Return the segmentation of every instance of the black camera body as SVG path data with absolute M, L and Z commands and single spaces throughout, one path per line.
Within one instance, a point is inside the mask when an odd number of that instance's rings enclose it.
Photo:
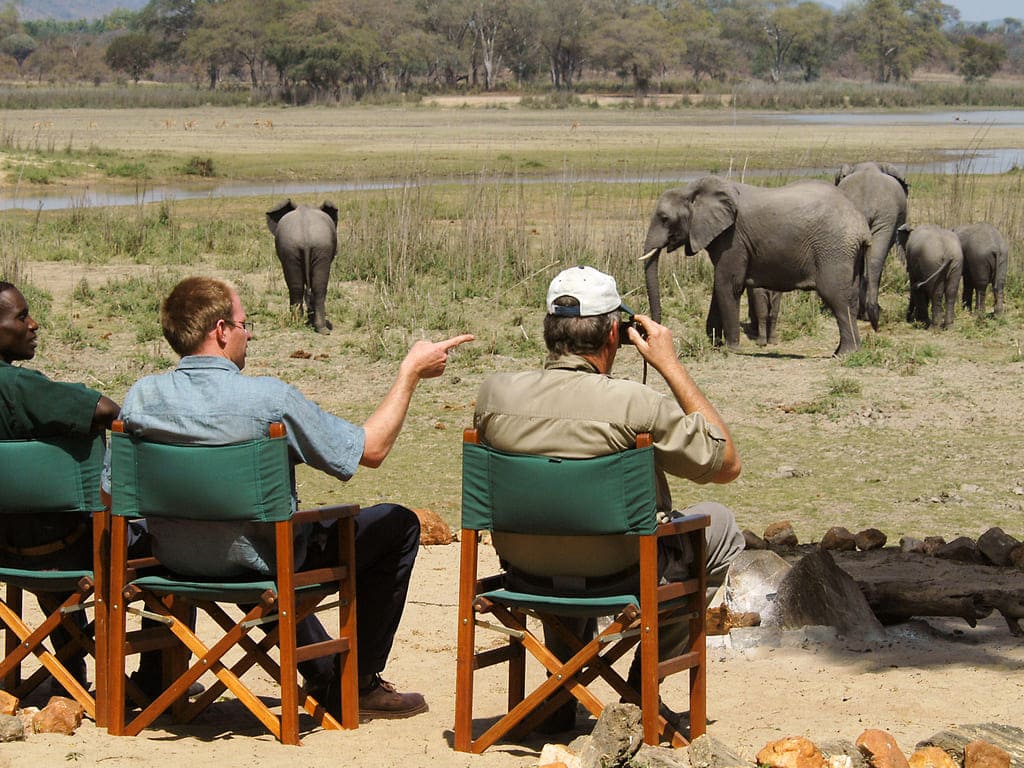
M 635 320 L 634 316 L 630 315 L 620 321 L 619 326 L 619 344 L 620 346 L 633 344 L 628 334 L 628 330 L 632 327 L 639 333 L 642 338 L 646 339 L 646 333 L 640 324 Z

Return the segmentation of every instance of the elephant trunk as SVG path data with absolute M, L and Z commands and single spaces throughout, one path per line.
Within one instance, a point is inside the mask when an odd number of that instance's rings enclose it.
M 650 317 L 656 322 L 661 323 L 661 313 L 660 290 L 658 279 L 658 265 L 661 249 L 659 246 L 647 252 L 651 254 L 647 258 L 644 268 L 645 270 L 645 281 L 649 301 Z

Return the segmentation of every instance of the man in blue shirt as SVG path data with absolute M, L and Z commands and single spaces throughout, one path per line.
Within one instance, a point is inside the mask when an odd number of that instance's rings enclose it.
M 400 365 L 397 378 L 379 406 L 361 427 L 324 411 L 293 387 L 273 377 L 249 377 L 241 374 L 252 329 L 237 292 L 223 281 L 193 276 L 179 283 L 161 305 L 163 335 L 182 358 L 174 372 L 142 378 L 129 390 L 121 410 L 128 432 L 154 440 L 222 444 L 266 436 L 270 422 L 284 422 L 293 460 L 316 468 L 342 480 L 350 479 L 359 465 L 377 467 L 384 461 L 398 437 L 418 381 L 443 374 L 450 349 L 474 338 L 467 334 L 436 343 L 421 341 L 414 344 Z M 363 719 L 407 717 L 427 710 L 427 704 L 419 693 L 401 693 L 381 678 L 402 613 L 419 541 L 419 521 L 413 512 L 396 504 L 382 504 L 362 509 L 356 521 L 358 658 L 360 679 L 360 714 Z M 169 567 L 182 573 L 218 577 L 251 572 L 272 573 L 273 531 L 264 525 L 165 520 L 152 520 L 150 524 L 154 553 Z M 316 690 L 329 684 L 334 670 L 323 660 L 313 660 L 300 667 L 308 685 Z M 322 625 L 313 617 L 300 625 L 300 644 L 326 639 Z M 295 543 L 297 564 L 305 559 L 308 531 L 301 532 Z

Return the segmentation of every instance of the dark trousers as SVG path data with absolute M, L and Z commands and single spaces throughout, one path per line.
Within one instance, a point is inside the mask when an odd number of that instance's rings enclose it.
M 358 670 L 361 677 L 380 672 L 384 669 L 403 613 L 414 563 L 418 552 L 420 533 L 419 520 L 411 510 L 396 504 L 381 504 L 361 509 L 356 520 L 356 575 Z M 298 669 L 308 684 L 316 688 L 332 678 L 335 672 L 335 662 L 328 656 L 301 663 Z M 328 640 L 330 636 L 314 614 L 301 621 L 297 629 L 297 643 L 301 645 Z M 328 546 L 324 556 L 331 562 L 336 562 L 336 536 L 327 537 Z M 303 568 L 311 567 L 317 554 L 311 551 Z

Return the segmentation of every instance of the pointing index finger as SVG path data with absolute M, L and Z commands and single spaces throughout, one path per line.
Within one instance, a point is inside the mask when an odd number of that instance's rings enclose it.
M 475 340 L 475 336 L 471 334 L 462 334 L 437 343 L 446 352 L 464 343 Z

